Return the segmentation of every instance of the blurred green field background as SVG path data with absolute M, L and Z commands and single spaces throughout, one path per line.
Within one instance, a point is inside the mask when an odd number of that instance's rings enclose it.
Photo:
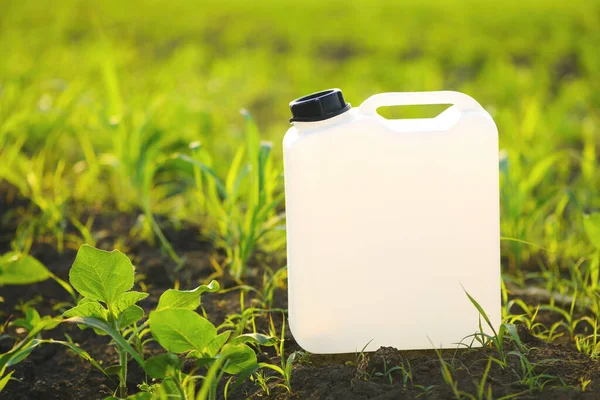
M 502 243 L 506 267 L 514 272 L 527 263 L 575 259 L 592 251 L 583 234 L 583 214 L 600 208 L 600 176 L 597 165 L 600 137 L 600 2 L 527 0 L 502 2 L 461 0 L 411 2 L 386 0 L 370 2 L 352 0 L 319 2 L 258 1 L 66 1 L 46 2 L 23 0 L 0 2 L 0 179 L 10 182 L 48 214 L 46 223 L 59 228 L 65 216 L 77 219 L 84 209 L 138 209 L 145 192 L 152 211 L 178 219 L 200 218 L 190 210 L 190 181 L 172 175 L 151 174 L 149 182 L 143 169 L 162 164 L 176 152 L 189 152 L 188 143 L 199 141 L 209 150 L 217 176 L 224 176 L 248 129 L 239 109 L 249 110 L 263 139 L 273 141 L 273 170 L 281 171 L 280 142 L 288 127 L 289 101 L 306 93 L 339 86 L 354 106 L 373 94 L 386 91 L 460 90 L 474 97 L 494 116 L 501 136 L 502 235 L 543 245 L 549 252 L 513 240 Z

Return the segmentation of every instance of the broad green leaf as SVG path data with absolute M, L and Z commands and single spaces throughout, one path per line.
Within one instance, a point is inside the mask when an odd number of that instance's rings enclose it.
M 233 344 L 228 344 L 223 347 L 220 356 L 226 359 L 226 364 L 224 371 L 230 374 L 237 374 L 254 366 L 257 365 L 257 360 L 255 352 L 249 347 L 243 344 L 231 345 Z
M 135 360 L 143 367 L 144 366 L 144 362 L 142 358 L 121 335 L 121 334 L 109 325 L 103 322 L 93 318 L 83 317 L 72 317 L 63 321 L 66 322 L 85 325 L 94 328 L 98 329 L 105 332 L 112 337 L 119 346 L 127 351 L 132 357 Z
M 132 305 L 122 312 L 119 316 L 119 328 L 123 328 L 132 324 L 140 320 L 144 316 L 144 312 L 142 308 L 137 305 Z
M 113 310 L 116 316 L 131 306 L 136 304 L 137 302 L 146 298 L 150 294 L 140 292 L 132 291 L 128 291 L 130 292 L 123 293 L 117 297 L 113 306 Z
M 72 308 L 68 310 L 63 313 L 63 317 L 67 318 L 76 317 L 88 317 L 97 319 L 106 322 L 108 319 L 108 312 L 98 301 L 90 299 L 82 299 L 77 306 Z
M 600 250 L 600 212 L 599 212 L 584 216 L 584 227 L 589 240 L 592 245 L 598 250 Z
M 258 333 L 247 333 L 249 334 L 244 334 L 236 337 L 232 339 L 231 344 L 239 344 L 252 343 L 257 344 L 263 346 L 272 346 L 280 342 L 279 341 L 278 337 L 270 336 Z
M 0 393 L 4 389 L 11 377 L 14 372 L 15 371 L 12 371 L 5 376 L 1 378 L 0 379 Z
M 181 309 L 194 310 L 200 306 L 201 300 L 201 294 L 205 292 L 217 292 L 220 288 L 218 282 L 213 280 L 209 285 L 202 285 L 192 290 L 185 291 L 181 290 L 169 289 L 161 295 L 156 311 L 161 311 L 169 309 Z
M 181 362 L 179 358 L 176 354 L 170 353 L 165 353 L 150 358 L 145 361 L 144 371 L 151 377 L 157 379 L 162 379 L 171 375 L 175 371 L 181 369 Z
M 126 255 L 116 250 L 109 252 L 97 249 L 88 245 L 83 245 L 79 250 L 69 275 L 71 284 L 82 295 L 88 298 L 104 302 L 111 306 L 120 295 L 132 288 L 134 281 L 134 271 L 132 263 Z
M 150 328 L 155 339 L 167 350 L 176 353 L 183 353 L 193 350 L 202 351 L 207 344 L 218 334 L 213 324 L 193 311 L 182 309 L 168 309 L 161 311 L 152 311 L 149 316 Z
M 180 397 L 179 391 L 177 385 L 172 377 L 168 377 L 163 380 L 161 384 L 158 388 L 158 393 L 160 395 L 156 398 L 163 399 L 172 399 L 170 398 L 179 399 Z
M 49 278 L 51 274 L 50 273 L 45 266 L 32 256 L 20 254 L 15 252 L 10 252 L 0 256 L 0 285 L 18 285 L 29 284 L 43 281 Z
M 212 358 L 216 356 L 227 341 L 231 335 L 231 331 L 225 331 L 218 335 L 210 341 L 204 349 L 203 353 Z

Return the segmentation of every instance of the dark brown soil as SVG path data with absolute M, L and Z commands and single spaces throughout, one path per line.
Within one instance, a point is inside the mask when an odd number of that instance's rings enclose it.
M 253 382 L 247 381 L 228 398 L 234 399 L 371 399 L 429 398 L 444 399 L 453 398 L 452 390 L 444 380 L 438 355 L 432 351 L 399 351 L 392 348 L 382 348 L 375 352 L 363 355 L 351 354 L 334 356 L 302 354 L 297 357 L 291 378 L 292 394 L 276 384 L 282 381 L 275 379 L 270 381 L 270 397 Z M 199 236 L 200 228 L 187 225 L 177 230 L 164 223 L 165 232 L 179 254 L 185 258 L 185 266 L 177 272 L 175 263 L 162 253 L 158 247 L 129 235 L 138 215 L 101 214 L 96 216 L 92 231 L 98 240 L 97 247 L 111 249 L 117 246 L 132 258 L 137 269 L 137 290 L 146 289 L 151 296 L 140 304 L 148 311 L 156 305 L 160 293 L 178 282 L 183 289 L 202 282 L 215 272 L 211 264 L 211 256 L 221 260 L 222 255 Z M 491 385 L 494 398 L 520 393 L 519 398 L 562 399 L 573 398 L 600 399 L 600 364 L 577 352 L 569 340 L 548 344 L 536 338 L 524 327 L 519 326 L 519 335 L 530 351 L 529 358 L 533 364 L 546 360 L 535 369 L 556 377 L 548 381 L 543 387 L 532 390 L 522 379 L 520 360 L 516 355 L 508 356 L 508 366 L 504 368 L 492 363 L 486 385 Z M 87 399 L 101 399 L 112 394 L 118 383 L 106 377 L 66 348 L 58 345 L 44 345 L 15 367 L 14 378 L 0 395 L 0 399 Z M 0 294 L 6 301 L 0 304 L 0 324 L 21 316 L 18 306 L 33 299 L 35 308 L 43 315 L 58 315 L 61 303 L 70 301 L 69 295 L 52 280 L 34 285 L 2 287 Z M 486 368 L 488 355 L 500 356 L 492 349 L 467 349 L 458 351 L 443 351 L 443 359 L 451 365 L 458 390 L 474 394 Z M 117 355 L 108 338 L 95 335 L 92 331 L 62 325 L 52 331 L 44 332 L 44 337 L 64 340 L 66 334 L 105 366 L 117 363 Z M 60 254 L 48 238 L 38 238 L 30 252 L 59 277 L 66 280 L 77 250 L 68 247 Z M 8 250 L 15 233 L 15 220 L 9 213 L 29 205 L 18 199 L 11 188 L 0 185 L 0 253 Z M 203 296 L 203 306 L 209 318 L 216 324 L 223 322 L 228 314 L 240 313 L 240 289 Z M 137 386 L 146 379 L 141 369 L 133 362 L 129 366 L 129 393 L 140 391 Z M 272 348 L 263 348 L 258 360 L 280 365 L 281 361 Z M 287 294 L 284 289 L 275 290 L 273 307 L 287 308 Z M 385 371 L 400 365 L 410 366 L 412 381 L 403 382 L 403 374 L 397 370 L 385 377 Z M 247 283 L 260 288 L 264 261 L 257 261 L 256 273 Z M 300 349 L 286 328 L 286 356 Z M 253 292 L 246 292 L 245 307 L 255 304 L 258 300 Z M 258 328 L 266 333 L 269 315 L 257 319 Z M 221 287 L 230 288 L 237 285 L 232 279 L 220 277 Z M 281 329 L 282 317 L 280 313 L 272 313 L 277 329 Z M 13 342 L 0 340 L 0 353 L 8 349 Z M 592 379 L 585 393 L 581 393 L 581 380 Z M 152 347 L 147 350 L 154 354 L 159 349 Z

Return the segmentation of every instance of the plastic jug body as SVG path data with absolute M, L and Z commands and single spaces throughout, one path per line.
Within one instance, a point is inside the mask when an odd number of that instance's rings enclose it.
M 381 346 L 392 346 L 401 349 L 415 349 L 455 347 L 460 342 L 474 346 L 472 335 L 479 330 L 479 313 L 467 297 L 466 291 L 480 304 L 497 330 L 501 317 L 500 286 L 500 248 L 497 128 L 489 114 L 470 97 L 456 92 L 428 92 L 422 93 L 392 93 L 373 96 L 359 107 L 321 121 L 295 122 L 283 140 L 284 155 L 288 249 L 289 323 L 294 337 L 303 348 L 314 353 L 341 353 L 376 350 Z M 388 120 L 375 113 L 378 106 L 400 104 L 454 104 L 434 119 Z

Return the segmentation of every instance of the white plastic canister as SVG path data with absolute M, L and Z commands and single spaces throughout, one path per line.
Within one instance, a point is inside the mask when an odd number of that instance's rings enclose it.
M 293 124 L 283 139 L 287 224 L 289 297 L 289 324 L 295 339 L 305 350 L 316 353 L 340 353 L 377 350 L 382 345 L 401 349 L 454 348 L 459 343 L 472 344 L 472 335 L 479 331 L 480 314 L 467 297 L 466 291 L 482 306 L 496 330 L 501 322 L 498 145 L 497 128 L 489 114 L 470 96 L 452 91 L 376 94 L 354 109 L 345 102 L 338 88 L 303 97 L 291 103 Z M 376 112 L 377 107 L 421 104 L 453 104 L 434 119 L 387 120 Z M 481 320 L 485 332 L 491 332 Z

